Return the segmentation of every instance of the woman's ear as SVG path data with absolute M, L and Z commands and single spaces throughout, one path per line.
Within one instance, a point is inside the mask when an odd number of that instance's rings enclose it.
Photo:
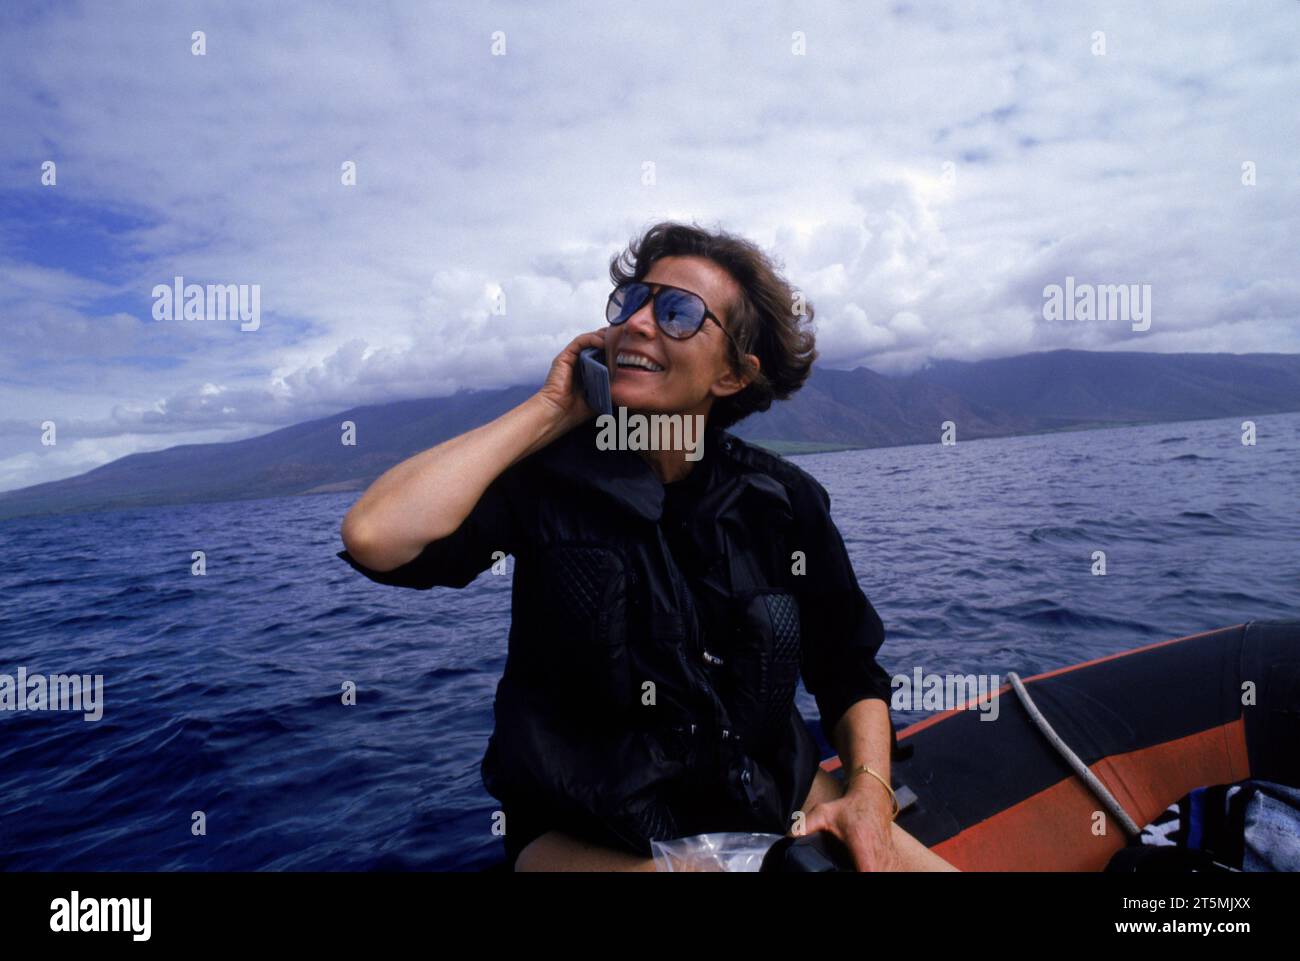
M 738 375 L 729 369 L 716 381 L 711 390 L 712 395 L 719 397 L 726 397 L 741 391 L 751 383 L 761 368 L 761 363 L 757 355 L 751 354 L 745 354 L 741 360 L 749 366 L 743 374 Z

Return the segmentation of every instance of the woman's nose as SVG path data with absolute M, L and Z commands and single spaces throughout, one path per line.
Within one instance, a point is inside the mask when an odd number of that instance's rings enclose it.
M 651 338 L 656 334 L 657 327 L 653 314 L 653 299 L 651 298 L 626 321 L 625 326 L 631 329 L 635 329 L 644 337 Z

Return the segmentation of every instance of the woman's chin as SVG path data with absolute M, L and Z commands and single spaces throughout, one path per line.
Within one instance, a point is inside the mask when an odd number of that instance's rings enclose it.
M 611 390 L 611 403 L 614 408 L 625 407 L 630 413 L 634 411 L 648 411 L 661 408 L 662 404 L 658 402 L 655 392 L 646 390 L 628 389 Z

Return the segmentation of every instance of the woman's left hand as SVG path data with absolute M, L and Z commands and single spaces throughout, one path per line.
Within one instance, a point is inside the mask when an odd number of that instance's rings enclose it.
M 899 861 L 893 842 L 890 798 L 881 791 L 879 796 L 868 790 L 851 790 L 841 798 L 820 802 L 805 816 L 803 833 L 808 834 L 820 830 L 826 831 L 841 841 L 850 851 L 858 871 L 889 871 L 898 869 Z

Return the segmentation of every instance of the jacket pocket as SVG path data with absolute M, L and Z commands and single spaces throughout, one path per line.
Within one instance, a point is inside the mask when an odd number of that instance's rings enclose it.
M 540 634 L 550 639 L 547 649 L 534 651 L 540 674 L 555 692 L 564 692 L 575 714 L 593 707 L 608 713 L 624 712 L 629 708 L 630 676 L 627 640 L 628 569 L 621 551 L 601 544 L 563 543 L 544 548 L 539 554 L 539 594 L 534 611 L 547 621 Z
M 794 594 L 778 589 L 764 588 L 746 592 L 734 598 L 730 632 L 723 650 L 709 652 L 723 663 L 715 665 L 717 690 L 739 735 L 752 749 L 762 745 L 781 732 L 789 719 L 799 676 L 801 644 L 799 604 Z

